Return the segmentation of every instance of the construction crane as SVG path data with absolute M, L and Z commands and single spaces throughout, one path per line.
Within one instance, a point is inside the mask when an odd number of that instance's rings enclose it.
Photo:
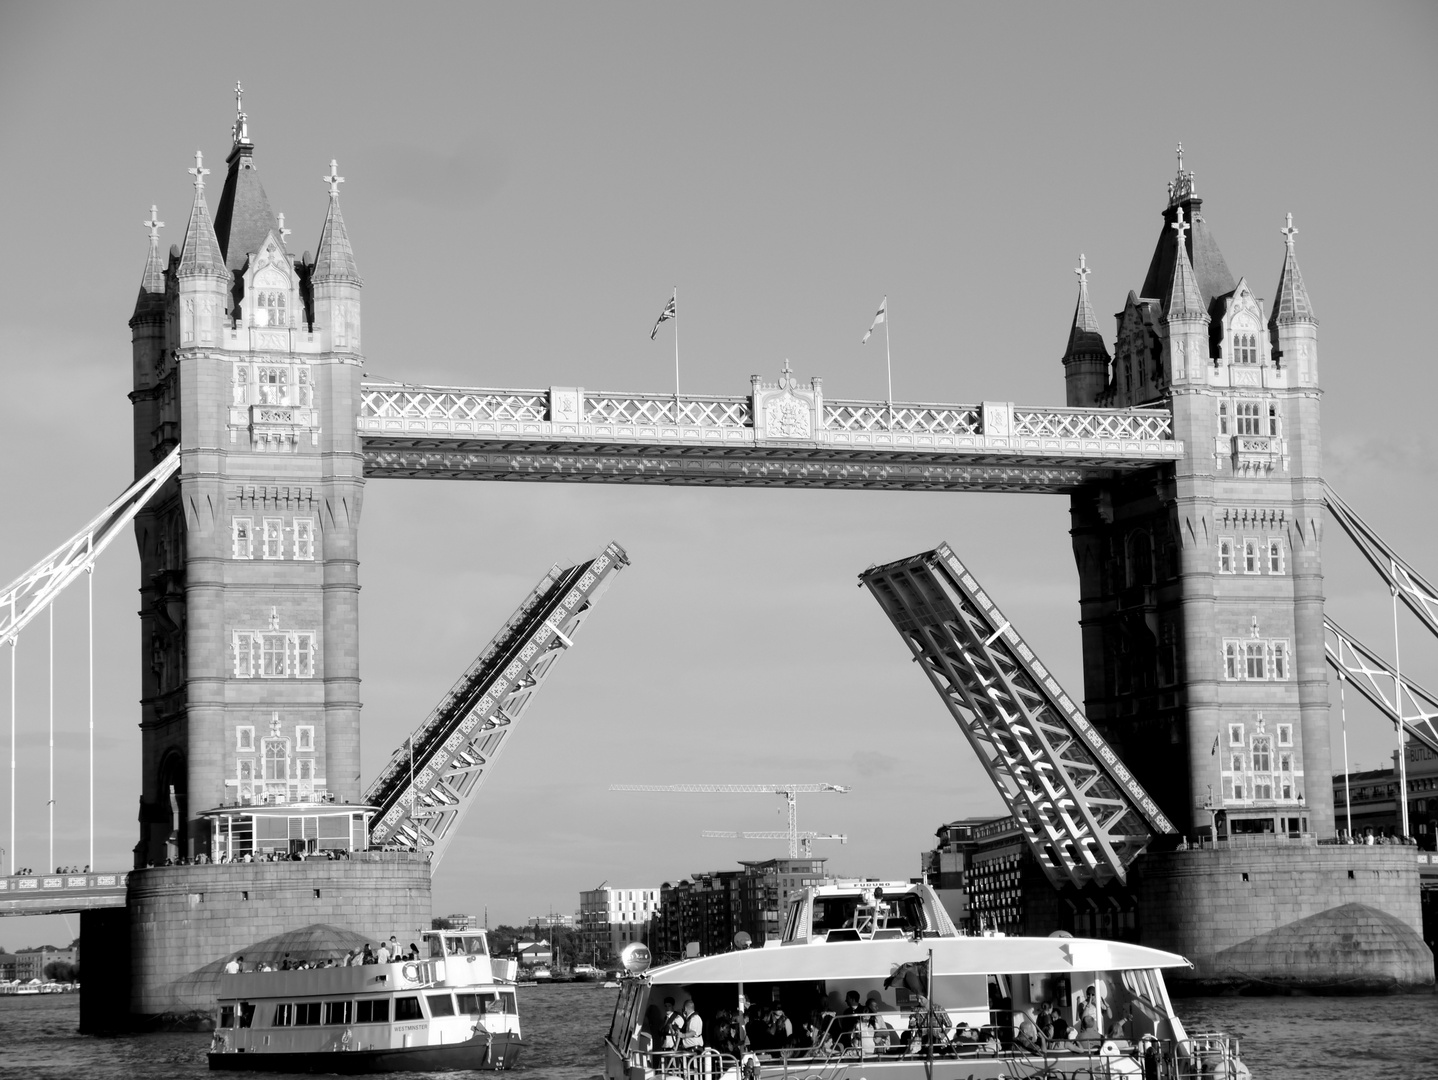
M 816 840 L 836 840 L 843 844 L 847 843 L 847 834 L 823 834 L 810 831 L 799 831 L 792 834 L 786 831 L 729 831 L 705 830 L 700 834 L 705 838 L 725 839 L 770 840 L 786 839 L 790 841 L 790 856 L 795 856 L 796 844 L 798 857 L 808 858 L 812 856 L 812 842 Z
M 788 839 L 790 858 L 800 857 L 801 845 L 806 856 L 811 852 L 811 842 L 816 839 L 839 839 L 845 843 L 846 837 L 800 832 L 797 823 L 797 797 L 799 793 L 821 792 L 848 793 L 848 787 L 830 783 L 813 783 L 809 784 L 685 784 L 663 785 L 611 785 L 610 791 L 717 793 L 756 793 L 781 795 L 787 800 L 788 828 L 785 832 L 741 834 L 748 839 Z M 739 834 L 705 832 L 705 836 L 720 836 L 734 838 Z

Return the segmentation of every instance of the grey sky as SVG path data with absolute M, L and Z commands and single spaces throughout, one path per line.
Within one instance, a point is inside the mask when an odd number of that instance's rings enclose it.
M 1083 251 L 1102 324 L 1143 281 L 1180 138 L 1226 262 L 1267 298 L 1279 276 L 1284 212 L 1294 212 L 1299 260 L 1319 317 L 1328 479 L 1406 555 L 1434 576 L 1432 303 L 1438 18 L 1432 5 L 1253 5 L 849 5 L 6 5 L 0 12 L 0 140 L 8 255 L 0 264 L 0 446 L 0 580 L 15 576 L 85 521 L 129 479 L 129 318 L 146 252 L 141 220 L 158 203 L 165 246 L 182 238 L 194 149 L 222 170 L 238 77 L 270 205 L 287 216 L 293 250 L 314 249 L 326 201 L 320 177 L 333 157 L 364 288 L 366 365 L 375 376 L 460 385 L 672 390 L 672 337 L 647 335 L 672 285 L 679 284 L 685 388 L 742 395 L 753 372 L 772 378 L 786 359 L 833 397 L 883 397 L 882 339 L 858 345 L 882 294 L 890 296 L 896 396 L 913 401 L 1062 403 L 1062 354 Z M 1001 808 L 965 743 L 855 574 L 948 538 L 1066 685 L 1079 694 L 1076 585 L 1063 498 L 377 482 L 368 485 L 361 539 L 366 779 L 440 696 L 551 561 L 577 561 L 617 538 L 633 558 L 525 718 L 435 880 L 437 911 L 488 909 L 494 922 L 576 908 L 578 891 L 602 882 L 645 886 L 779 850 L 771 844 L 700 840 L 701 828 L 779 828 L 778 798 L 609 795 L 611 781 L 840 781 L 854 792 L 800 801 L 802 824 L 853 838 L 823 849 L 839 872 L 909 876 L 941 820 Z M 116 544 L 98 572 L 99 863 L 128 866 L 138 788 L 136 565 L 133 544 Z M 84 862 L 83 594 L 60 605 L 58 862 Z M 20 642 L 21 865 L 45 866 L 43 625 Z M 1386 649 L 1392 642 L 1387 593 L 1331 529 L 1326 593 L 1339 620 Z M 1352 707 L 1351 756 L 1374 767 L 1392 750 L 1391 731 Z M 1436 650 L 1408 630 L 1404 664 L 1432 685 Z M 64 935 L 53 921 L 0 924 L 5 945 Z

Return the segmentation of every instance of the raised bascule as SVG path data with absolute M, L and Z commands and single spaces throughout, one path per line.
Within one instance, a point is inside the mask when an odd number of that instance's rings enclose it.
M 296 254 L 261 185 L 247 117 L 238 107 L 223 185 L 213 216 L 200 153 L 182 242 L 162 252 L 157 212 L 132 320 L 135 489 L 123 498 L 141 550 L 142 785 L 135 867 L 231 851 L 238 809 L 344 808 L 378 851 L 296 876 L 277 864 L 158 867 L 130 873 L 127 909 L 95 912 L 87 930 L 128 940 L 129 1010 L 138 1017 L 182 1009 L 215 950 L 210 934 L 341 920 L 360 928 L 428 922 L 430 859 L 443 854 L 512 723 L 626 556 L 615 544 L 583 565 L 551 572 L 372 784 L 361 785 L 358 532 L 368 480 L 410 478 L 1039 493 L 1069 497 L 1083 645 L 1083 704 L 1064 692 L 948 546 L 863 575 L 1017 816 L 1055 894 L 1099 904 L 1130 896 L 1143 940 L 1192 955 L 1201 980 L 1272 980 L 1275 955 L 1304 981 L 1302 951 L 1339 924 L 1384 941 L 1386 951 L 1358 951 L 1359 980 L 1432 983 L 1432 957 L 1420 939 L 1417 872 L 1407 851 L 1332 846 L 1327 664 L 1398 721 L 1433 739 L 1434 700 L 1324 618 L 1320 540 L 1325 507 L 1340 507 L 1320 472 L 1317 322 L 1297 266 L 1291 217 L 1272 312 L 1225 265 L 1181 158 L 1146 279 L 1119 311 L 1111 356 L 1091 304 L 1086 264 L 1065 354 L 1066 406 L 879 402 L 829 398 L 819 378 L 801 382 L 789 368 L 735 396 L 628 394 L 560 386 L 522 390 L 411 385 L 365 379 L 360 277 L 341 211 L 338 165 L 324 177 L 329 200 L 315 250 Z M 15 614 L 97 552 L 79 538 L 15 587 L 7 637 L 20 629 Z M 1350 515 L 1407 604 L 1434 614 L 1433 589 Z

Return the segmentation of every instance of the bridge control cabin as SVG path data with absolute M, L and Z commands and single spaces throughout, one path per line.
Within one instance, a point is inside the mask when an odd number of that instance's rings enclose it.
M 369 846 L 370 822 L 377 808 L 362 804 L 301 801 L 228 806 L 205 811 L 199 816 L 209 825 L 210 851 L 215 862 L 234 862 L 271 857 L 316 856 L 366 850 Z

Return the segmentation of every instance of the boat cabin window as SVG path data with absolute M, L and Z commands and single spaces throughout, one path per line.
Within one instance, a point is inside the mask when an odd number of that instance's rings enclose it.
M 452 996 L 447 993 L 426 995 L 430 1014 L 432 1017 L 455 1016 L 455 1008 Z
M 323 1023 L 327 1025 L 336 1024 L 348 1024 L 352 1022 L 353 1004 L 350 1000 L 325 1002 L 323 1009 Z
M 884 928 L 911 932 L 927 929 L 920 897 L 915 894 L 904 894 L 886 898 L 873 907 L 866 905 L 863 893 L 851 893 L 813 897 L 812 934 L 817 935 L 840 930 L 849 930 L 865 933 Z
M 286 1027 L 291 1025 L 293 1021 L 293 1006 L 289 1003 L 278 1003 L 275 1008 L 273 1023 L 273 1027 Z
M 397 997 L 395 1001 L 394 1018 L 398 1022 L 424 1019 L 421 1011 L 418 998 L 413 996 Z
M 356 1023 L 387 1023 L 389 1019 L 389 1001 L 385 999 L 369 999 L 356 1002 Z
M 459 1014 L 475 1016 L 505 1012 L 505 1000 L 499 993 L 456 993 L 456 998 Z
M 294 1023 L 298 1026 L 318 1026 L 321 1021 L 321 1002 L 303 1002 L 295 1004 L 294 1011 L 295 1018 Z
M 486 940 L 483 934 L 446 934 L 428 936 L 428 954 L 430 958 L 439 959 L 447 955 L 452 956 L 465 955 L 484 956 L 488 955 Z
M 255 1005 L 250 1002 L 241 1002 L 239 1006 L 239 1027 L 243 1029 L 251 1028 L 255 1012 Z

